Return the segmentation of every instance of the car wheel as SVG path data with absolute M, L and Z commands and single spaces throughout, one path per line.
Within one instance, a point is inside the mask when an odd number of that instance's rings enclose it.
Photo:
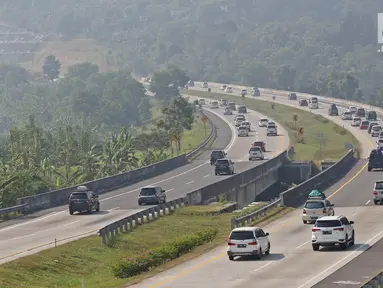
M 353 246 L 355 243 L 355 232 L 353 231 L 352 237 L 350 242 L 350 246 Z
M 166 196 L 163 201 L 163 203 L 166 203 Z
M 88 208 L 87 212 L 88 214 L 92 214 L 93 210 L 92 212 L 92 207 Z
M 348 240 L 348 236 L 347 233 L 345 238 L 346 240 L 344 244 L 343 242 L 340 246 L 340 247 L 342 250 L 346 250 L 348 247 L 349 241 Z
M 368 169 L 369 172 L 372 170 L 369 166 Z
M 230 261 L 233 261 L 234 260 L 234 256 L 228 256 Z
M 303 224 L 307 224 L 308 222 L 305 220 L 303 220 Z
M 320 248 L 319 244 L 312 244 L 312 247 L 314 251 L 319 251 L 319 246 Z
M 97 212 L 101 211 L 100 210 L 100 203 L 98 203 L 96 209 Z
M 161 204 L 161 199 L 159 197 L 157 200 L 157 205 Z
M 335 211 L 333 209 L 332 216 L 335 216 Z
M 74 214 L 74 211 L 70 209 L 69 210 L 69 214 L 72 215 Z
M 377 205 L 378 203 L 378 201 L 376 200 L 374 200 L 374 204 Z
M 268 246 L 268 248 L 266 252 L 265 250 L 265 255 L 269 255 L 270 253 L 271 246 L 269 241 Z
M 261 259 L 263 254 L 261 253 L 263 253 L 261 248 L 260 247 L 259 253 L 256 258 L 259 260 Z

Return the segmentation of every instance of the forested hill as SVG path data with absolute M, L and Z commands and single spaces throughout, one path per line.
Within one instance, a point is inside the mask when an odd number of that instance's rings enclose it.
M 383 97 L 376 89 L 383 87 L 383 53 L 377 53 L 377 12 L 383 12 L 383 0 L 293 0 L 241 0 L 237 1 L 221 0 L 119 0 L 112 1 L 99 0 L 1 0 L 1 19 L 6 23 L 38 32 L 59 34 L 68 39 L 75 37 L 92 37 L 109 48 L 110 53 L 120 63 L 126 63 L 128 70 L 144 76 L 167 64 L 172 63 L 187 70 L 191 78 L 223 82 L 240 82 L 252 85 L 290 89 L 344 98 L 349 98 L 376 102 Z

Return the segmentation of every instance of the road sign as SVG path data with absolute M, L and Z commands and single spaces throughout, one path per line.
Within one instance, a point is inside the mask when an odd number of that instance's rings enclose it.
M 201 119 L 205 124 L 208 120 L 209 119 L 205 116 L 202 116 Z
M 317 134 L 317 139 L 320 144 L 323 144 L 324 140 L 324 134 L 321 132 Z

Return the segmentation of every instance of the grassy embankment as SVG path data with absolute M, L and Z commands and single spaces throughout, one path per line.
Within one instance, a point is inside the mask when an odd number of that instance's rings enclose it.
M 98 288 L 115 287 L 125 287 L 124 285 L 137 282 L 149 276 L 160 272 L 204 253 L 219 245 L 224 244 L 230 229 L 230 219 L 235 215 L 231 213 L 215 215 L 210 212 L 217 212 L 222 207 L 222 203 L 209 206 L 193 206 L 176 210 L 172 215 L 161 218 L 153 222 L 137 227 L 133 233 L 120 235 L 113 247 L 107 247 L 101 244 L 98 235 L 85 238 L 31 255 L 0 266 L 0 288 L 18 287 L 39 288 L 53 287 L 60 288 L 80 288 L 83 279 L 86 287 Z M 213 240 L 172 261 L 168 262 L 141 275 L 125 279 L 116 278 L 113 274 L 112 267 L 121 260 L 137 256 L 146 251 L 167 243 L 172 243 L 182 236 L 189 235 L 207 229 L 218 229 L 218 233 Z M 292 211 L 288 208 L 277 208 L 252 224 L 263 225 Z M 254 210 L 260 207 L 253 207 Z
M 185 93 L 189 95 L 214 99 L 219 100 L 223 98 L 233 101 L 238 104 L 243 104 L 250 109 L 257 111 L 281 124 L 288 133 L 290 140 L 290 145 L 294 147 L 295 154 L 293 160 L 313 160 L 316 162 L 320 160 L 337 160 L 346 154 L 347 150 L 344 143 L 352 143 L 355 147 L 360 148 L 359 142 L 350 132 L 331 121 L 319 115 L 316 115 L 310 112 L 269 101 L 262 101 L 249 98 L 243 98 L 226 94 L 208 92 L 192 90 L 187 90 Z M 321 150 L 317 134 L 322 132 L 324 136 L 324 142 Z M 304 127 L 304 132 L 303 139 L 297 136 L 297 131 L 300 127 Z M 298 119 L 295 124 L 292 115 L 296 115 Z M 273 103 L 274 109 L 271 108 Z

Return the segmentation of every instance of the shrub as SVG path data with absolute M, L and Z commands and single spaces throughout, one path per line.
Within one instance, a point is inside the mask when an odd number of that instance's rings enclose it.
M 175 259 L 189 252 L 195 248 L 203 244 L 212 241 L 216 236 L 219 230 L 213 229 L 205 230 L 186 236 L 181 237 L 170 243 L 165 244 L 155 248 L 145 254 L 121 261 L 120 263 L 113 267 L 113 272 L 116 277 L 121 278 L 126 278 L 138 275 L 145 272 L 149 271 L 150 269 L 158 266 Z

